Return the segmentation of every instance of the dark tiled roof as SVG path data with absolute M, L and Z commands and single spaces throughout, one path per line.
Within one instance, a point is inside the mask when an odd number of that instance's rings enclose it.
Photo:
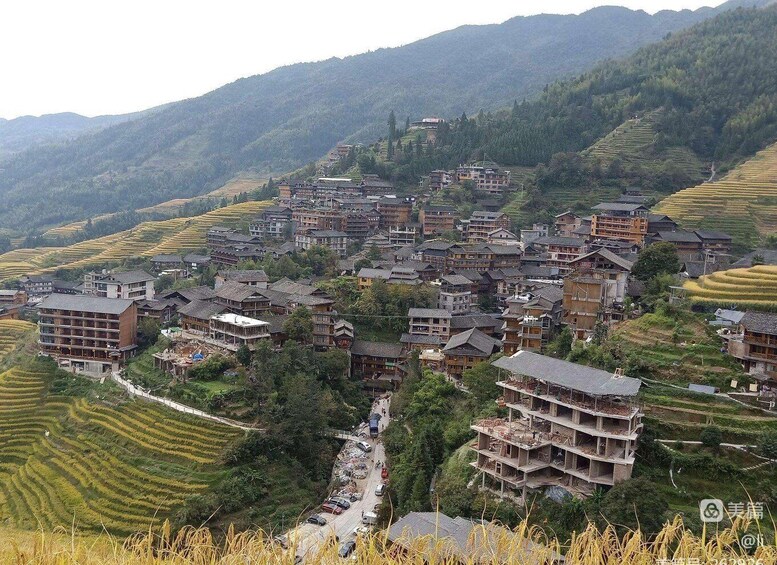
M 177 312 L 181 315 L 201 320 L 208 320 L 213 316 L 217 315 L 226 311 L 226 307 L 215 303 L 201 300 L 193 300 L 188 304 L 179 308 Z
M 401 343 L 373 342 L 356 339 L 351 346 L 351 354 L 356 355 L 378 357 L 393 359 L 397 359 L 401 357 L 403 348 Z
M 571 247 L 582 247 L 584 244 L 584 240 L 579 238 L 556 236 L 543 236 L 532 241 L 532 245 L 555 245 Z
M 400 339 L 400 343 L 416 344 L 427 345 L 433 345 L 437 346 L 441 345 L 443 339 L 439 336 L 421 335 L 416 335 L 407 333 L 403 333 Z
M 217 298 L 221 298 L 232 301 L 241 302 L 259 294 L 260 291 L 257 288 L 234 281 L 229 280 L 224 282 L 215 292 Z
M 408 317 L 413 318 L 451 318 L 451 313 L 448 311 L 443 309 L 425 308 L 410 308 L 408 312 Z
M 641 380 L 624 376 L 617 377 L 609 372 L 522 350 L 510 357 L 503 357 L 493 362 L 494 366 L 518 375 L 524 375 L 543 381 L 596 396 L 635 396 L 641 385 Z
M 609 211 L 617 211 L 630 212 L 646 208 L 641 204 L 613 202 L 615 203 L 602 203 L 597 205 L 593 207 L 594 210 Z
M 269 279 L 264 270 L 258 269 L 260 270 L 223 270 L 218 272 L 218 275 L 225 279 L 227 281 L 234 281 L 242 283 L 255 282 L 267 282 Z
M 490 337 L 476 328 L 473 328 L 464 332 L 455 335 L 450 338 L 443 351 L 450 352 L 459 347 L 468 346 L 482 353 L 483 356 L 489 356 L 501 348 L 501 341 Z
M 763 259 L 763 263 L 767 265 L 777 265 L 777 250 L 772 250 L 759 248 L 754 251 L 747 254 L 730 266 L 733 268 L 752 267 L 752 262 L 754 257 L 759 256 Z
M 456 315 L 451 318 L 451 329 L 455 329 L 488 328 L 486 327 L 497 328 L 502 326 L 502 321 L 488 314 L 467 314 L 465 315 Z
M 659 231 L 656 235 L 658 239 L 666 242 L 689 243 L 700 243 L 701 241 L 695 233 L 682 230 L 675 231 Z
M 69 294 L 51 294 L 39 306 L 39 308 L 46 309 L 54 309 L 118 315 L 124 312 L 134 304 L 134 300 L 107 298 L 87 295 Z
M 772 313 L 749 311 L 742 317 L 741 324 L 746 329 L 753 332 L 777 335 L 777 313 Z
M 597 255 L 626 270 L 629 271 L 633 268 L 633 263 L 619 256 L 604 248 L 601 248 L 576 258 L 569 262 L 572 264 L 584 260 L 592 256 Z
M 154 281 L 155 277 L 141 270 L 133 270 L 135 271 L 118 272 L 110 274 L 109 280 L 115 281 L 124 284 L 132 284 L 141 282 Z
M 724 240 L 732 241 L 732 236 L 724 232 L 708 230 L 695 230 L 695 234 L 701 239 Z

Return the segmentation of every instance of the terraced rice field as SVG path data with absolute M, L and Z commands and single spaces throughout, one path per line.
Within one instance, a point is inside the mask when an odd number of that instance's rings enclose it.
M 696 281 L 687 281 L 684 286 L 692 301 L 721 305 L 734 305 L 742 307 L 749 307 L 770 309 L 777 308 L 777 266 L 758 265 L 750 268 L 731 269 L 726 271 L 722 271 L 701 277 Z
M 51 247 L 17 250 L 0 255 L 0 280 L 6 280 L 26 274 L 38 274 L 53 271 L 60 268 L 77 268 L 119 262 L 129 257 L 148 257 L 164 253 L 185 253 L 205 247 L 207 230 L 214 225 L 234 225 L 251 220 L 271 202 L 250 201 L 221 208 L 196 217 L 144 222 L 132 229 L 65 247 L 55 248 Z
M 655 212 L 668 215 L 685 227 L 696 228 L 706 228 L 723 231 L 733 236 L 737 243 L 757 243 L 751 238 L 777 233 L 777 143 L 763 150 L 716 182 L 706 183 L 680 191 L 664 199 L 654 208 Z
M 654 143 L 656 134 L 653 125 L 653 116 L 649 115 L 642 118 L 631 119 L 626 121 L 600 140 L 583 152 L 583 155 L 600 159 L 605 164 L 610 162 L 617 158 L 624 160 L 639 159 L 641 154 L 650 149 Z
M 25 336 L 35 330 L 36 326 L 29 322 L 21 320 L 0 320 L 0 360 L 13 350 L 23 341 Z
M 14 368 L 0 374 L 0 525 L 23 529 L 51 529 L 60 526 L 69 531 L 73 525 L 82 530 L 107 530 L 118 535 L 142 531 L 168 517 L 188 496 L 202 492 L 222 474 L 217 463 L 226 446 L 240 435 L 239 431 L 214 423 L 188 419 L 179 414 L 151 404 L 132 402 L 111 406 L 78 398 L 49 394 L 50 378 L 48 374 Z

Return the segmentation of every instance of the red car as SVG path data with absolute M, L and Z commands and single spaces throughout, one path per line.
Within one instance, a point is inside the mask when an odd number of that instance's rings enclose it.
M 340 506 L 332 503 L 324 503 L 321 508 L 325 512 L 337 515 L 341 514 L 343 510 Z
M 381 474 L 381 478 L 385 481 L 388 477 L 388 469 L 384 466 L 382 469 Z

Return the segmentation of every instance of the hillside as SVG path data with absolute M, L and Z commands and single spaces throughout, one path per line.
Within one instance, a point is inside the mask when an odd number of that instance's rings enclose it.
M 161 407 L 126 400 L 109 384 L 99 386 L 85 379 L 57 372 L 49 362 L 30 359 L 17 352 L 13 366 L 0 374 L 0 524 L 25 529 L 64 527 L 100 531 L 104 528 L 117 534 L 128 534 L 144 529 L 166 517 L 188 497 L 206 490 L 225 473 L 218 460 L 229 443 L 241 435 L 240 431 L 218 424 L 194 420 Z M 34 325 L 26 321 L 0 321 L 0 357 L 7 356 L 35 338 Z
M 258 76 L 242 79 L 203 96 L 170 105 L 149 115 L 84 136 L 70 143 L 26 151 L 4 164 L 0 177 L 0 191 L 5 205 L 0 213 L 0 225 L 25 230 L 64 223 L 103 213 L 142 208 L 168 200 L 203 194 L 217 187 L 240 170 L 284 171 L 319 157 L 340 140 L 369 141 L 381 135 L 388 112 L 393 109 L 401 119 L 426 115 L 454 116 L 464 111 L 493 110 L 541 92 L 546 83 L 582 72 L 605 59 L 626 56 L 637 48 L 736 5 L 762 2 L 735 0 L 715 9 L 649 14 L 614 7 L 598 8 L 577 16 L 545 15 L 515 18 L 498 25 L 461 27 L 400 48 L 380 50 L 352 57 L 289 66 Z
M 87 132 L 94 131 L 138 117 L 142 112 L 129 114 L 97 116 L 92 118 L 73 113 L 62 113 L 37 116 L 24 116 L 8 120 L 0 118 L 0 161 L 36 145 L 59 143 L 73 139 Z
M 750 246 L 760 238 L 777 233 L 777 143 L 755 154 L 756 156 L 737 167 L 718 181 L 698 185 L 678 192 L 659 202 L 654 211 L 677 219 L 683 227 L 725 231 L 734 237 L 736 243 Z
M 131 229 L 95 239 L 87 240 L 65 247 L 40 247 L 32 249 L 19 249 L 0 255 L 0 281 L 26 274 L 36 274 L 55 271 L 60 268 L 74 269 L 90 266 L 119 263 L 128 258 L 144 257 L 149 258 L 157 254 L 174 253 L 187 253 L 205 248 L 207 229 L 215 225 L 239 225 L 253 219 L 269 202 L 250 201 L 220 208 L 202 215 L 189 218 L 175 218 L 167 220 L 144 222 Z

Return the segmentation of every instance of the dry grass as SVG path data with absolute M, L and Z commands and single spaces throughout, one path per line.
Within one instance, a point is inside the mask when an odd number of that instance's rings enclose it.
M 0 559 L 4 563 L 26 564 L 135 565 L 175 564 L 220 565 L 234 564 L 281 565 L 294 563 L 298 548 L 283 549 L 262 531 L 240 533 L 228 532 L 225 541 L 217 543 L 207 529 L 187 528 L 174 534 L 166 523 L 159 533 L 133 536 L 123 541 L 110 536 L 82 537 L 65 532 L 25 534 L 15 531 L 1 530 Z M 593 524 L 573 538 L 569 546 L 561 548 L 555 540 L 547 540 L 541 531 L 522 524 L 516 529 L 517 537 L 492 538 L 473 549 L 469 563 L 475 563 L 475 553 L 485 557 L 487 563 L 548 563 L 553 550 L 561 550 L 566 556 L 566 563 L 584 565 L 653 564 L 663 559 L 683 563 L 737 562 L 770 565 L 777 563 L 777 546 L 774 539 L 765 539 L 763 544 L 750 553 L 738 547 L 743 532 L 753 531 L 753 525 L 738 517 L 731 528 L 704 532 L 702 536 L 695 535 L 684 527 L 679 516 L 652 540 L 647 542 L 638 532 L 629 532 L 620 537 L 611 526 L 601 532 Z M 388 547 L 385 531 L 357 539 L 356 563 L 395 565 L 430 563 L 443 563 L 448 555 L 445 542 L 417 539 L 407 543 L 408 551 L 400 553 Z M 343 563 L 337 556 L 338 545 L 332 539 L 314 555 L 308 555 L 307 563 Z M 528 538 L 546 545 L 527 554 L 526 547 Z

